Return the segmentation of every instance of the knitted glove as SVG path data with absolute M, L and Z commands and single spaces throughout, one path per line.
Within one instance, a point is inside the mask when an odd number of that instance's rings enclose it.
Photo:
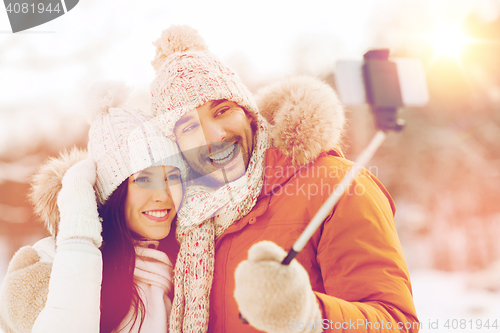
M 96 178 L 96 166 L 92 159 L 87 158 L 73 165 L 65 174 L 62 181 L 62 188 L 58 195 L 57 203 L 60 213 L 60 221 L 58 227 L 57 240 L 58 244 L 65 240 L 72 238 L 87 238 L 92 240 L 97 247 L 101 247 L 102 239 L 101 235 L 102 227 L 98 214 L 96 199 L 96 195 L 93 188 Z
M 234 295 L 241 314 L 253 327 L 269 333 L 294 332 L 322 332 L 322 314 L 311 287 L 308 274 L 302 266 L 294 259 L 288 266 L 280 264 L 286 255 L 285 251 L 273 242 L 263 241 L 253 245 L 249 250 L 248 259 L 240 263 L 235 272 L 235 290 Z

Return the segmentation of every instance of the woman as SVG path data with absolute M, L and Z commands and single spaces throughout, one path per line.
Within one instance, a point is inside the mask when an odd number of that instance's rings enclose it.
M 35 178 L 31 195 L 36 211 L 43 217 L 52 236 L 39 241 L 32 247 L 25 247 L 18 251 L 10 263 L 0 295 L 0 325 L 5 332 L 149 332 L 166 332 L 171 305 L 173 272 L 172 268 L 178 248 L 175 238 L 175 219 L 183 194 L 181 179 L 185 177 L 186 168 L 175 143 L 166 138 L 156 126 L 154 120 L 139 110 L 123 105 L 129 91 L 124 85 L 107 83 L 94 86 L 87 98 L 91 105 L 88 109 L 88 116 L 91 127 L 89 132 L 88 157 L 76 150 L 52 160 L 42 168 Z

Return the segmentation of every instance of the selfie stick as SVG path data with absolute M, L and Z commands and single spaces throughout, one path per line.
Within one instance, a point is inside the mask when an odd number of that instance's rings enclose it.
M 370 143 L 360 155 L 343 179 L 340 184 L 336 186 L 334 191 L 320 208 L 303 232 L 293 245 L 288 254 L 282 262 L 283 265 L 288 265 L 295 256 L 300 252 L 319 226 L 330 212 L 331 210 L 358 174 L 366 165 L 386 138 L 386 133 L 380 129 L 375 135 Z
M 388 60 L 389 50 L 385 49 L 381 50 L 373 50 L 368 52 L 364 55 L 365 63 L 363 67 L 364 80 L 367 99 L 370 105 L 375 118 L 375 123 L 378 130 L 369 145 L 364 149 L 348 172 L 344 177 L 340 183 L 314 216 L 306 228 L 293 245 L 288 254 L 282 262 L 283 265 L 288 265 L 303 248 L 326 217 L 359 173 L 366 165 L 386 138 L 386 132 L 390 130 L 397 131 L 401 131 L 404 126 L 404 122 L 397 118 L 397 108 L 403 106 L 397 71 L 395 63 Z
M 397 108 L 403 105 L 397 69 L 395 63 L 388 60 L 389 52 L 388 49 L 368 51 L 364 56 L 365 62 L 363 66 L 363 76 L 367 101 L 370 105 L 375 119 L 375 123 L 378 130 L 370 143 L 361 153 L 340 183 L 314 216 L 306 228 L 293 245 L 292 248 L 282 262 L 282 265 L 288 265 L 303 248 L 349 186 L 359 173 L 366 165 L 386 138 L 386 134 L 389 130 L 400 132 L 404 127 L 404 121 L 397 117 Z M 240 313 L 239 317 L 241 322 L 248 324 L 245 318 Z

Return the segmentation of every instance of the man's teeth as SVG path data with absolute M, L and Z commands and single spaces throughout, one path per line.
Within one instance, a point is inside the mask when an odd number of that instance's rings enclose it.
M 219 153 L 215 154 L 211 156 L 212 161 L 213 161 L 219 164 L 223 164 L 228 162 L 233 158 L 235 149 L 235 144 L 232 145 L 232 146 L 225 150 Z
M 145 214 L 155 217 L 160 218 L 165 217 L 168 213 L 168 211 L 166 210 L 162 211 L 146 211 Z

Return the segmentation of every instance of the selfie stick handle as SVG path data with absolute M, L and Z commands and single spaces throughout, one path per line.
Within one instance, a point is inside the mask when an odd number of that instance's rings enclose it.
M 354 165 L 350 168 L 348 172 L 342 180 L 339 185 L 336 186 L 334 191 L 321 207 L 303 232 L 293 245 L 288 254 L 282 262 L 283 265 L 288 265 L 303 248 L 308 241 L 344 193 L 358 174 L 366 165 L 386 138 L 386 133 L 380 129 L 375 135 L 370 143 L 357 158 Z

